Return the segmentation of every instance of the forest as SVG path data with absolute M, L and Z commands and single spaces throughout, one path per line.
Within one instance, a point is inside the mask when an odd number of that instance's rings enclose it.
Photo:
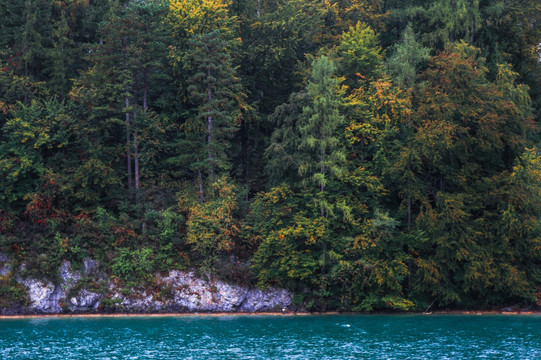
M 68 260 L 77 267 L 86 257 L 98 260 L 109 276 L 127 287 L 149 286 L 154 272 L 191 268 L 205 275 L 248 286 L 285 288 L 295 293 L 294 302 L 311 311 L 423 310 L 431 305 L 440 308 L 488 308 L 506 305 L 530 306 L 541 298 L 541 158 L 539 124 L 541 120 L 541 4 L 533 0 L 0 0 L 0 252 L 12 259 L 21 273 L 55 280 L 61 261 Z M 13 275 L 0 277 L 0 294 L 6 298 L 22 296 Z

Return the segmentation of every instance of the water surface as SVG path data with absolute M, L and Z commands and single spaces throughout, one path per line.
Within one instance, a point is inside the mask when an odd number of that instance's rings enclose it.
M 45 318 L 0 320 L 0 359 L 507 359 L 541 359 L 541 316 L 473 315 L 392 315 L 325 315 L 321 316 L 219 316 L 141 317 L 109 318 Z

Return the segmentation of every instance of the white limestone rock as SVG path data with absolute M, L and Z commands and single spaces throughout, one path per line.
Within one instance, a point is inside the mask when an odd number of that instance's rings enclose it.
M 4 276 L 8 275 L 11 271 L 11 265 L 8 257 L 4 254 L 0 253 L 0 276 Z
M 225 283 L 221 281 L 207 281 L 198 277 L 192 272 L 184 272 L 173 270 L 163 277 L 157 275 L 156 282 L 168 287 L 171 291 L 170 298 L 162 299 L 157 299 L 151 294 L 144 290 L 134 289 L 127 295 L 114 285 L 110 285 L 110 299 L 116 299 L 115 310 L 131 312 L 162 312 L 167 311 L 190 312 L 247 312 L 280 311 L 288 308 L 291 304 L 292 294 L 284 290 L 269 289 L 265 291 L 257 289 L 250 289 L 237 285 Z
M 72 272 L 71 267 L 71 263 L 68 261 L 64 261 L 61 265 L 60 270 L 59 268 L 60 277 L 62 281 L 61 284 L 64 289 L 68 288 L 72 286 L 80 280 L 81 276 L 79 271 Z
M 85 259 L 83 270 L 74 272 L 69 261 L 64 261 L 59 269 L 59 284 L 54 284 L 47 281 L 29 278 L 17 280 L 28 289 L 30 306 L 20 311 L 24 313 L 40 313 L 44 314 L 74 312 L 78 313 L 95 312 L 99 310 L 136 313 L 177 312 L 248 312 L 281 311 L 291 306 L 293 294 L 283 289 L 268 289 L 264 291 L 226 283 L 219 280 L 210 281 L 197 276 L 192 272 L 172 270 L 165 276 L 156 273 L 154 281 L 158 288 L 123 290 L 120 285 L 110 280 L 105 280 L 105 276 L 98 271 L 100 265 L 92 259 Z M 80 288 L 74 296 L 73 291 L 77 289 L 83 276 L 106 282 L 107 294 L 96 292 L 86 288 Z M 0 271 L 10 271 L 8 258 L 0 254 Z
M 70 307 L 69 305 L 71 311 L 83 311 L 96 310 L 99 304 L 99 300 L 101 299 L 102 295 L 97 293 L 92 292 L 86 289 L 81 289 L 76 296 L 70 299 Z
M 83 267 L 84 265 L 83 271 L 84 275 L 88 276 L 89 275 L 96 274 L 98 271 L 99 267 L 99 263 L 95 260 L 89 258 L 85 258 L 83 261 Z
M 59 313 L 63 311 L 58 301 L 65 297 L 65 295 L 59 287 L 49 282 L 44 282 L 40 280 L 32 279 L 25 279 L 21 282 L 28 290 L 30 304 L 28 309 L 32 312 L 41 313 Z

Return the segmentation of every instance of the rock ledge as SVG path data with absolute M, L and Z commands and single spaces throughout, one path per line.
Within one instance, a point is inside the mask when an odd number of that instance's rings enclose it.
M 155 286 L 150 289 L 130 288 L 122 288 L 114 281 L 108 279 L 98 271 L 98 265 L 94 260 L 86 259 L 82 270 L 72 271 L 69 261 L 63 262 L 59 270 L 60 278 L 59 284 L 31 278 L 17 278 L 17 281 L 26 287 L 28 291 L 29 306 L 24 307 L 19 305 L 8 308 L 0 308 L 1 315 L 46 314 L 122 313 L 194 313 L 198 312 L 215 313 L 242 313 L 287 311 L 291 307 L 293 294 L 283 289 L 270 288 L 264 291 L 223 282 L 219 280 L 208 281 L 196 276 L 193 272 L 186 272 L 173 270 L 164 275 L 155 274 L 153 283 Z M 0 269 L 3 275 L 9 275 L 11 269 L 7 258 L 0 256 Z

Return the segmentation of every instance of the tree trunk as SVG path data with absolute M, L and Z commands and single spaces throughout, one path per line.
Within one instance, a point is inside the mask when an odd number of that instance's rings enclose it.
M 474 38 L 474 22 L 473 19 L 470 25 L 470 34 L 469 45 L 472 46 L 473 46 Z
M 326 257 L 327 243 L 325 239 L 322 239 L 322 267 L 321 265 L 322 285 L 323 283 L 323 276 L 325 275 L 326 271 Z M 320 159 L 321 173 L 324 178 L 325 172 L 325 167 L 324 152 L 325 151 L 321 150 L 321 157 Z M 323 201 L 323 194 L 325 190 L 324 183 L 322 179 L 320 186 L 321 197 L 320 201 Z M 325 212 L 324 208 L 323 203 L 320 203 L 320 213 L 322 218 L 325 217 Z
M 126 137 L 127 155 L 126 153 L 127 161 L 128 183 L 128 189 L 130 192 L 130 194 L 133 189 L 132 178 L 133 175 L 132 170 L 131 145 L 131 129 L 129 108 L 130 104 L 129 99 L 129 85 L 128 82 L 125 86 L 125 113 L 126 121 L 125 119 L 126 129 Z M 123 42 L 123 50 L 124 64 L 127 68 L 128 64 L 126 50 L 128 45 L 128 41 L 127 37 L 124 37 Z
M 133 140 L 134 144 L 134 152 L 135 180 L 135 190 L 137 191 L 139 188 L 139 162 L 138 143 L 138 139 L 137 118 L 137 113 L 134 109 L 133 118 L 134 116 L 134 136 Z
M 146 115 L 148 104 L 147 98 L 148 94 L 148 68 L 145 67 L 143 74 L 143 108 L 145 115 Z
M 129 88 L 127 84 L 126 86 L 125 104 L 126 110 L 125 116 L 126 118 L 125 122 L 126 128 L 126 132 L 127 162 L 128 184 L 129 191 L 131 191 L 133 186 L 132 183 L 132 167 L 131 150 L 131 146 L 130 133 L 131 129 L 130 122 L 129 103 L 128 92 Z
M 450 31 L 449 35 L 450 39 L 449 39 L 451 43 L 454 42 L 455 36 L 455 30 L 454 28 Z M 452 12 L 455 13 L 456 13 L 456 1 L 454 0 L 451 1 Z
M 139 175 L 140 171 L 139 166 L 138 140 L 138 135 L 137 112 L 137 105 L 138 101 L 137 90 L 137 86 L 135 85 L 137 82 L 137 74 L 138 73 L 134 72 L 133 77 L 134 89 L 133 94 L 133 108 L 134 106 L 133 114 L 133 129 L 134 127 L 133 135 L 134 157 L 134 167 L 135 183 L 135 187 L 136 193 L 139 189 Z M 137 193 L 136 196 L 137 198 Z
M 200 167 L 198 170 L 198 177 L 199 195 L 201 203 L 204 203 L 205 201 L 203 192 L 202 175 Z M 200 161 L 199 157 L 197 160 L 198 164 Z
M 61 43 L 61 74 L 62 84 L 64 84 L 66 71 L 65 69 L 64 54 L 64 43 Z M 65 99 L 64 93 L 62 96 L 62 101 L 66 100 Z
M 212 163 L 212 158 L 213 156 L 211 147 L 212 141 L 212 131 L 213 119 L 211 115 L 209 115 L 207 120 L 208 120 L 207 146 L 208 156 L 209 176 L 212 183 L 213 179 L 213 175 L 214 171 Z M 210 107 L 210 101 L 211 103 L 212 97 L 210 79 L 211 76 L 210 69 L 208 69 L 208 74 L 207 95 L 207 99 Z
M 411 229 L 411 198 L 412 197 L 408 196 L 408 216 L 407 225 L 408 233 Z
M 321 164 L 320 162 L 321 169 L 321 173 L 323 177 L 325 174 L 325 166 L 323 153 L 321 157 Z M 324 191 L 324 182 L 322 181 L 320 185 L 320 192 L 323 193 Z M 324 215 L 322 209 L 322 216 Z
M 143 71 L 143 116 L 146 122 L 147 109 L 148 105 L 147 97 L 148 91 L 148 69 L 146 66 Z M 139 188 L 139 165 L 138 158 L 139 160 L 138 149 L 138 143 L 135 148 L 136 152 L 137 166 L 136 165 L 137 170 L 137 174 L 136 178 L 137 180 L 136 184 L 136 188 Z M 147 221 L 143 220 L 142 227 L 142 233 L 144 233 L 146 228 L 146 222 Z M 137 130 L 136 128 L 135 137 L 136 143 L 138 138 Z
M 248 185 L 249 180 L 248 179 L 249 172 L 248 169 L 248 164 L 249 160 L 248 151 L 249 129 L 249 125 L 244 118 L 241 124 L 241 150 L 243 181 L 245 185 Z
M 28 88 L 26 85 L 24 93 L 24 102 L 25 104 L 28 103 Z M 28 63 L 25 59 L 25 65 L 24 63 L 25 69 L 25 73 L 26 81 L 28 78 Z

